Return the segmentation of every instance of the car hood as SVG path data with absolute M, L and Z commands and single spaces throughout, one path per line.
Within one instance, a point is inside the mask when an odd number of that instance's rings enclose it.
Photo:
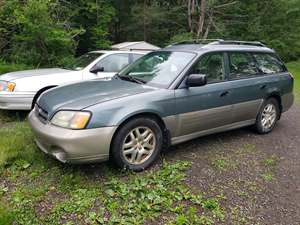
M 113 78 L 114 79 L 108 80 L 103 80 L 99 79 L 82 82 L 58 87 L 50 90 L 44 93 L 39 99 L 37 103 L 43 110 L 47 111 L 49 116 L 50 116 L 55 112 L 60 109 L 75 110 L 81 110 L 89 106 L 97 104 L 102 102 L 137 94 L 152 91 L 157 89 L 155 88 L 135 83 Z
M 28 77 L 39 76 L 55 74 L 61 73 L 65 73 L 72 72 L 72 71 L 64 69 L 56 68 L 52 68 L 48 69 L 42 69 L 30 70 L 7 73 L 2 75 L 0 75 L 0 80 L 11 81 L 17 79 Z

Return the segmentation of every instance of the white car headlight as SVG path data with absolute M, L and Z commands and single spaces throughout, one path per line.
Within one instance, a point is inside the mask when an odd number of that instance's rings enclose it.
M 15 88 L 16 84 L 12 82 L 2 81 L 0 81 L 0 91 L 2 91 L 13 92 Z
M 60 111 L 56 113 L 51 120 L 51 123 L 54 125 L 65 128 L 74 129 L 84 129 L 86 126 L 91 116 L 91 113 L 89 112 L 73 111 Z

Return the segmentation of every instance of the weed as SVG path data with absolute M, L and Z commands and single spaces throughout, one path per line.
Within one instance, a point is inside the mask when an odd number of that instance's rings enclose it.
M 267 182 L 270 182 L 274 180 L 275 179 L 273 174 L 271 173 L 265 173 L 261 175 L 263 179 Z

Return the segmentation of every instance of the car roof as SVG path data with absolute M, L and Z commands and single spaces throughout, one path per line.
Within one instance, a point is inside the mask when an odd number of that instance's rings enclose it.
M 213 42 L 214 43 L 204 44 L 196 44 L 190 43 L 192 44 L 186 43 L 188 44 L 177 44 L 171 45 L 161 50 L 170 51 L 181 51 L 197 53 L 197 54 L 205 52 L 216 51 L 246 51 L 274 53 L 274 50 L 271 49 L 265 46 L 261 46 L 249 44 L 220 44 Z
M 88 53 L 101 53 L 105 54 L 120 53 L 125 53 L 140 54 L 146 54 L 150 51 L 133 51 L 117 50 L 95 50 L 97 51 L 92 51 Z

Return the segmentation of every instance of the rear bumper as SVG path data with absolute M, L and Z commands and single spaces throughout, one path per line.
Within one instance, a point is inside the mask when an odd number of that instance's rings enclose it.
M 87 163 L 103 161 L 107 160 L 109 157 L 109 153 L 111 141 L 114 133 L 117 127 L 107 127 L 94 129 L 76 130 L 71 130 L 57 127 L 50 124 L 49 123 L 45 124 L 40 121 L 37 117 L 34 112 L 31 112 L 29 116 L 29 123 L 35 135 L 36 139 L 35 139 L 38 146 L 42 151 L 48 154 L 62 162 L 67 163 Z
M 31 110 L 32 103 L 35 93 L 23 93 L 11 92 L 13 93 L 5 92 L 1 92 L 0 95 L 0 109 L 7 110 Z
M 290 93 L 282 95 L 281 100 L 282 108 L 282 112 L 285 112 L 289 110 L 293 104 L 294 102 L 294 95 L 293 93 Z

